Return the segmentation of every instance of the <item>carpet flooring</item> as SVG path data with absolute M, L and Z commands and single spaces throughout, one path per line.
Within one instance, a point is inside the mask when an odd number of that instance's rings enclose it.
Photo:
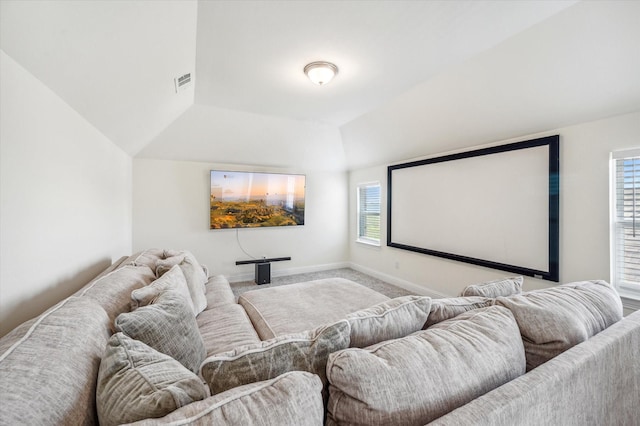
M 236 297 L 246 291 L 285 285 L 327 278 L 345 278 L 383 294 L 391 298 L 412 294 L 412 293 L 406 290 L 390 284 L 376 278 L 354 270 L 350 268 L 340 268 L 331 270 L 277 277 L 272 277 L 271 283 L 267 284 L 258 285 L 253 281 L 248 281 L 231 283 L 231 289 Z

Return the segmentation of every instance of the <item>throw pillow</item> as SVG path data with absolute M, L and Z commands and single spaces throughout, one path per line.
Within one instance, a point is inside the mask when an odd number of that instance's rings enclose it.
M 323 402 L 320 393 L 322 385 L 318 376 L 305 372 L 295 371 L 283 374 L 272 380 L 240 386 L 201 401 L 197 401 L 179 409 L 161 419 L 162 424 L 183 425 L 214 425 L 218 426 L 243 425 L 274 425 L 317 426 L 323 424 L 324 416 Z M 135 423 L 136 426 L 157 426 L 158 419 L 150 419 Z
M 203 269 L 199 264 L 195 257 L 189 251 L 183 251 L 181 254 L 158 260 L 156 264 L 156 275 L 161 276 L 172 268 L 176 264 L 180 266 L 185 276 L 191 297 L 197 313 L 203 312 L 207 305 L 207 299 L 205 293 L 206 290 L 205 285 L 207 281 L 207 277 Z
M 306 371 L 319 375 L 324 384 L 326 380 L 325 369 L 329 353 L 349 347 L 350 325 L 345 319 L 333 324 L 320 327 L 314 330 L 286 336 L 281 336 L 262 342 L 238 348 L 232 351 L 211 356 L 204 360 L 201 367 L 201 374 L 208 384 L 213 395 L 241 385 L 271 379 L 289 371 Z
M 471 311 L 406 337 L 380 343 L 365 349 L 351 348 L 331 354 L 327 366 L 327 378 L 330 384 L 330 394 L 327 410 L 328 424 L 389 425 L 423 425 L 525 373 L 525 361 L 524 350 L 517 325 L 511 313 L 506 309 L 494 306 Z
M 195 307 L 191 298 L 188 286 L 184 275 L 181 268 L 176 264 L 171 269 L 149 285 L 135 290 L 131 294 L 131 310 L 135 310 L 139 307 L 148 305 L 154 301 L 162 291 L 171 289 L 177 291 L 185 297 L 195 316 L 199 312 L 196 312 Z
M 132 259 L 131 264 L 135 266 L 147 266 L 154 270 L 157 260 L 165 257 L 163 249 L 153 248 L 151 249 L 147 249 L 131 256 Z
M 141 341 L 161 352 L 174 358 L 192 372 L 197 373 L 201 362 L 206 355 L 205 347 L 196 322 L 193 312 L 184 296 L 175 290 L 167 290 L 160 293 L 153 303 L 139 308 L 131 312 L 120 314 L 116 319 L 115 324 L 116 330 L 122 332 L 130 337 Z
M 149 418 L 158 418 L 194 401 L 201 400 L 209 396 L 208 389 L 197 376 L 171 357 L 160 353 L 143 343 L 128 337 L 121 333 L 115 333 L 110 339 L 100 365 L 96 394 L 98 418 L 101 425 L 117 425 Z
M 510 309 L 519 325 L 527 357 L 527 371 L 532 369 L 579 343 L 584 341 L 618 321 L 622 318 L 622 306 L 620 298 L 612 286 L 603 281 L 583 281 L 525 293 L 516 296 L 496 298 L 495 303 Z
M 350 340 L 350 347 L 366 347 L 380 342 L 405 336 L 422 329 L 429 315 L 431 304 L 431 298 L 423 296 L 402 296 L 347 315 L 351 327 Z
M 443 321 L 456 317 L 456 316 L 468 311 L 493 305 L 493 299 L 482 297 L 454 297 L 452 298 L 432 299 L 430 312 L 427 320 L 424 326 L 424 329 Z
M 464 297 L 469 296 L 479 296 L 493 298 L 504 296 L 510 296 L 515 294 L 519 294 L 522 292 L 523 276 L 515 276 L 517 277 L 504 278 L 487 282 L 474 284 L 468 286 L 461 292 L 460 296 Z

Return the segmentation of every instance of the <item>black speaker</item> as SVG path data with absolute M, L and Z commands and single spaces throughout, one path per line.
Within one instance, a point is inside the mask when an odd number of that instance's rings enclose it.
M 270 263 L 255 263 L 255 281 L 258 285 L 270 283 Z

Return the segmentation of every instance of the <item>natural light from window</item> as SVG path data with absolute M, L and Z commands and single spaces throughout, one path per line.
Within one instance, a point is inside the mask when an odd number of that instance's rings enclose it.
M 621 296 L 640 300 L 640 149 L 612 152 L 612 182 L 611 213 L 612 221 L 611 244 L 611 269 L 612 281 Z
M 381 198 L 380 183 L 371 183 L 358 185 L 357 190 L 357 204 L 358 236 L 357 241 L 362 243 L 380 246 L 380 208 Z

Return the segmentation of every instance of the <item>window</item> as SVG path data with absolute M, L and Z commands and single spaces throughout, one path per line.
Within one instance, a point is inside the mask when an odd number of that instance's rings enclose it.
M 640 300 L 640 149 L 634 150 L 614 152 L 612 156 L 612 239 L 612 281 L 622 296 Z
M 358 194 L 357 201 L 358 229 L 358 241 L 369 244 L 380 245 L 380 205 L 381 201 L 380 192 L 380 183 L 360 184 L 357 189 Z

